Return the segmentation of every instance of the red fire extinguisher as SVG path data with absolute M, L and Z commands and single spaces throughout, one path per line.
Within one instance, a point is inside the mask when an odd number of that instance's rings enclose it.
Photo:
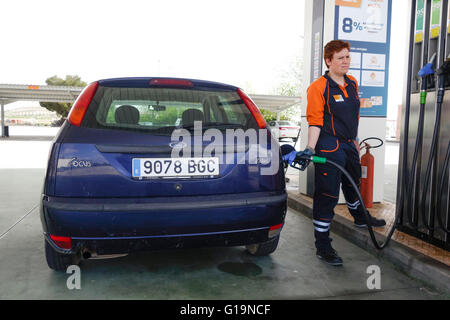
M 361 170 L 362 168 L 361 177 L 361 186 L 360 191 L 366 208 L 371 208 L 373 204 L 373 187 L 374 165 L 374 156 L 370 152 L 370 148 L 371 148 L 369 144 L 365 143 L 366 152 L 361 158 Z

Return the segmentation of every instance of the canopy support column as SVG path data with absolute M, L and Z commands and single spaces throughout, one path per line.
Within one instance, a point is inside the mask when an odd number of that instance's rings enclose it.
M 5 126 L 4 109 L 4 105 L 5 105 L 3 101 L 0 102 L 1 106 L 1 130 L 2 134 L 1 135 L 2 137 L 6 137 L 5 132 Z

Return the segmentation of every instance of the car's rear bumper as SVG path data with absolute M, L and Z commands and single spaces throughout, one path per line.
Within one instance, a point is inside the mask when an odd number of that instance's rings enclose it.
M 141 199 L 84 199 L 43 197 L 41 208 L 41 218 L 45 234 L 72 237 L 72 249 L 89 247 L 101 254 L 120 253 L 148 249 L 194 246 L 229 246 L 250 244 L 267 240 L 270 227 L 284 222 L 287 196 L 285 192 L 261 192 L 229 195 Z
M 279 138 L 297 138 L 298 136 L 299 130 L 286 130 L 284 131 L 280 131 L 279 135 Z
M 61 249 L 53 242 L 47 234 L 45 234 L 46 240 L 51 244 L 55 251 L 65 254 L 73 254 L 85 250 L 96 253 L 98 256 L 104 255 L 130 253 L 138 251 L 179 248 L 204 247 L 237 246 L 263 242 L 269 240 L 269 227 L 265 228 L 259 228 L 244 230 L 237 230 L 221 232 L 190 234 L 166 235 L 139 237 L 115 237 L 93 238 L 71 237 L 72 249 Z

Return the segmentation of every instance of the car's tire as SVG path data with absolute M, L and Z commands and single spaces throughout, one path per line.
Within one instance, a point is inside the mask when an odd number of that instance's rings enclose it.
M 67 270 L 67 267 L 71 265 L 77 265 L 80 261 L 79 256 L 74 254 L 63 254 L 59 253 L 52 248 L 48 241 L 44 240 L 45 244 L 45 254 L 47 263 L 50 268 L 57 271 Z
M 246 246 L 246 249 L 249 254 L 256 256 L 264 256 L 268 255 L 272 253 L 276 250 L 279 241 L 280 235 L 277 235 L 277 236 L 265 242 L 249 245 Z

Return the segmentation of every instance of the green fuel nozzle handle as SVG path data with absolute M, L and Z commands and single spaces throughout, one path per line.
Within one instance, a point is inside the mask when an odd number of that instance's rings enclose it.
M 313 156 L 300 156 L 301 159 L 305 159 L 314 162 L 312 163 L 324 164 L 328 161 L 327 160 L 325 157 Z M 299 169 L 296 165 L 293 165 L 293 167 Z M 303 170 L 302 168 L 301 170 Z
M 307 156 L 303 155 L 298 158 L 303 159 L 311 161 L 314 163 L 319 163 L 321 164 L 326 163 L 327 159 L 324 157 L 314 156 Z
M 325 157 L 313 156 L 311 160 L 312 160 L 313 163 L 325 164 L 327 160 Z

